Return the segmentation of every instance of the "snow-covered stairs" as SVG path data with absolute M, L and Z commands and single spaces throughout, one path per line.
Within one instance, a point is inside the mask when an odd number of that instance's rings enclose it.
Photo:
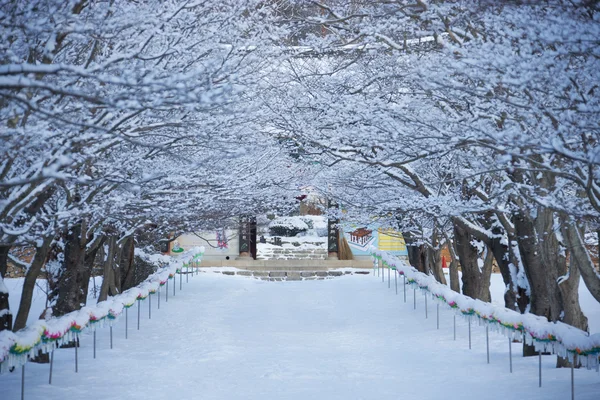
M 260 249 L 256 259 L 268 260 L 266 259 L 289 260 L 325 260 L 327 257 L 327 251 L 325 248 L 305 249 L 298 249 L 291 247 L 285 247 L 277 248 L 269 247 L 269 248 Z

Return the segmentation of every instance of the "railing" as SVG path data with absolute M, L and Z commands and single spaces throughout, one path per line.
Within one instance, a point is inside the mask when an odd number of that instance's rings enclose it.
M 186 268 L 186 280 L 189 280 L 189 269 L 193 263 L 198 263 L 204 252 L 204 247 L 192 249 L 173 258 L 169 265 L 161 268 L 155 273 L 151 275 L 141 284 L 122 293 L 90 307 L 86 307 L 63 316 L 46 320 L 39 320 L 27 327 L 17 332 L 5 331 L 0 332 L 0 374 L 16 367 L 24 367 L 29 358 L 36 357 L 39 352 L 46 354 L 51 353 L 60 345 L 79 339 L 80 333 L 85 329 L 91 329 L 94 334 L 94 356 L 95 346 L 96 329 L 108 323 L 110 327 L 111 347 L 112 349 L 112 328 L 124 312 L 126 317 L 126 330 L 128 319 L 128 309 L 138 302 L 138 329 L 140 314 L 140 302 L 149 299 L 149 314 L 151 318 L 151 300 L 153 294 L 158 294 L 158 307 L 160 307 L 160 297 L 161 287 L 167 285 L 164 298 L 168 302 L 168 280 L 173 279 L 173 294 L 176 287 L 175 276 L 179 273 L 181 290 L 183 275 L 183 268 Z
M 586 332 L 561 322 L 550 322 L 544 317 L 537 316 L 533 314 L 521 314 L 515 311 L 471 298 L 453 291 L 447 286 L 436 281 L 434 277 L 420 272 L 399 259 L 383 251 L 372 249 L 371 256 L 380 261 L 387 267 L 395 271 L 406 278 L 407 284 L 431 295 L 433 300 L 452 308 L 458 315 L 477 318 L 482 325 L 486 325 L 493 330 L 498 331 L 511 339 L 523 336 L 527 344 L 534 346 L 536 351 L 543 352 L 552 351 L 558 355 L 572 361 L 576 355 L 581 365 L 589 369 L 595 369 L 599 367 L 600 345 L 600 334 L 590 335 Z
M 510 372 L 512 372 L 512 343 L 514 339 L 522 339 L 526 343 L 533 346 L 539 355 L 539 386 L 542 387 L 541 353 L 551 351 L 556 354 L 571 361 L 571 396 L 574 400 L 574 365 L 579 363 L 588 369 L 600 370 L 600 333 L 590 335 L 586 332 L 561 322 L 550 322 L 546 318 L 530 314 L 523 314 L 457 293 L 447 286 L 436 281 L 434 277 L 420 272 L 396 257 L 386 252 L 371 247 L 370 251 L 374 261 L 374 268 L 379 268 L 380 264 L 388 270 L 388 287 L 391 287 L 390 271 L 394 271 L 395 288 L 398 295 L 397 280 L 398 275 L 402 276 L 404 281 L 404 302 L 406 302 L 406 289 L 407 285 L 413 288 L 414 300 L 414 307 L 416 308 L 416 290 L 419 289 L 424 294 L 425 302 L 425 314 L 427 318 L 427 299 L 429 295 L 437 304 L 437 322 L 439 330 L 439 304 L 445 305 L 451 309 L 457 314 L 468 319 L 469 333 L 469 348 L 471 348 L 471 319 L 476 318 L 481 326 L 485 326 L 486 332 L 487 362 L 489 363 L 489 329 L 496 331 L 508 337 Z M 454 321 L 454 337 L 456 340 L 456 315 Z M 385 274 L 381 270 L 382 282 Z

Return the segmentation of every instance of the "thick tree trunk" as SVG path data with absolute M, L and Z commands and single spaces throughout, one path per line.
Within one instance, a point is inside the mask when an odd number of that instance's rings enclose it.
M 419 271 L 425 273 L 425 266 L 423 265 L 423 261 L 422 246 L 417 244 L 413 237 L 411 233 L 402 233 L 407 247 L 407 251 L 410 265 Z
M 454 241 L 448 239 L 448 246 L 451 257 L 449 266 L 449 270 L 450 286 L 451 290 L 456 291 L 454 292 L 460 293 L 460 286 L 458 270 L 459 265 L 458 264 L 457 258 Z
M 6 275 L 7 270 L 8 254 L 11 246 L 0 246 L 0 331 L 6 330 L 10 330 L 12 327 L 12 315 L 10 311 L 9 301 L 9 295 L 8 290 L 4 283 L 4 278 Z
M 477 248 L 471 246 L 472 237 L 467 231 L 457 224 L 454 224 L 454 234 L 457 254 L 461 264 L 463 286 L 462 287 L 463 294 L 484 301 L 490 301 L 491 297 L 489 287 L 489 277 L 484 277 L 485 270 L 479 266 L 480 259 Z M 487 287 L 485 284 L 486 280 L 488 283 Z
M 8 290 L 4 282 L 4 278 L 0 275 L 0 331 L 7 330 L 11 330 L 12 326 L 12 315 L 10 311 L 9 302 L 8 303 L 9 295 Z
M 556 232 L 560 229 L 560 225 L 564 225 L 566 221 L 561 224 L 553 211 L 546 209 L 540 209 L 536 220 L 543 260 L 547 271 L 546 276 L 547 284 L 552 295 L 551 300 L 553 304 L 558 310 L 558 320 L 586 331 L 588 330 L 588 322 L 580 307 L 579 300 L 579 283 L 580 275 L 576 260 L 572 260 L 572 268 L 568 269 L 564 245 L 559 242 Z M 559 357 L 557 361 L 557 367 L 570 367 L 568 360 Z M 568 224 L 564 229 L 565 233 L 569 230 Z
M 8 258 L 9 252 L 12 246 L 13 245 L 0 245 L 0 276 L 5 277 L 7 272 L 8 262 Z
M 561 230 L 567 246 L 570 252 L 570 256 L 571 262 L 575 261 L 581 275 L 586 286 L 594 298 L 600 303 L 600 274 L 597 272 L 594 264 L 590 257 L 589 253 L 585 246 L 582 233 L 576 226 L 575 223 L 565 218 L 562 218 L 562 228 Z
M 85 255 L 86 241 L 86 227 L 84 222 L 73 225 L 67 233 L 65 239 L 64 259 L 58 284 L 58 298 L 53 308 L 53 315 L 60 316 L 79 309 L 84 305 L 86 300 L 83 296 L 83 284 L 87 285 L 89 282 L 82 282 L 83 278 L 83 267 Z
M 437 281 L 443 284 L 447 284 L 442 268 L 441 251 L 440 249 L 433 248 L 430 246 L 426 246 L 426 252 L 427 268 L 428 272 L 434 276 Z
M 124 240 L 122 245 L 121 262 L 120 260 L 121 271 L 123 272 L 121 284 L 121 290 L 123 291 L 135 286 L 136 284 L 136 277 L 135 273 L 136 271 L 134 260 L 135 241 L 133 235 Z
M 443 272 L 442 265 L 441 247 L 440 242 L 437 226 L 433 231 L 432 235 L 431 240 L 432 245 L 426 247 L 426 253 L 427 265 L 428 273 L 432 274 L 438 282 L 446 285 L 447 283 Z
M 529 312 L 545 317 L 552 321 L 553 313 L 550 301 L 550 296 L 546 283 L 545 272 L 541 256 L 541 251 L 537 239 L 534 223 L 530 216 L 522 212 L 514 215 L 514 224 L 519 248 L 527 278 L 530 284 L 530 307 Z M 531 346 L 523 344 L 523 356 L 531 356 L 536 355 L 535 349 Z
M 510 224 L 503 214 L 496 215 L 489 212 L 484 219 L 477 221 L 484 226 L 484 230 L 479 230 L 473 227 L 476 226 L 464 218 L 457 217 L 452 221 L 459 226 L 473 237 L 483 242 L 493 253 L 501 272 L 505 285 L 509 290 L 505 292 L 504 298 L 506 307 L 513 310 L 517 309 L 517 304 L 520 311 L 524 312 L 528 303 L 528 298 L 525 294 L 525 288 L 518 286 L 516 282 L 513 282 L 513 275 L 511 272 L 511 265 L 517 270 L 521 267 L 516 256 L 512 252 L 506 243 L 510 243 L 508 232 L 509 228 L 507 227 L 502 228 L 501 225 Z M 492 235 L 488 234 L 491 230 Z
M 538 208 L 535 222 L 528 214 L 520 213 L 515 216 L 515 227 L 523 262 L 531 288 L 530 313 L 546 317 L 550 321 L 561 321 L 587 331 L 587 320 L 580 309 L 578 293 L 579 277 L 576 262 L 572 267 L 567 280 L 562 279 L 567 276 L 566 257 L 556 235 L 557 225 L 554 212 L 543 208 Z M 531 356 L 537 354 L 532 346 L 524 346 L 524 356 Z M 557 367 L 569 366 L 568 360 L 558 358 Z M 569 235 L 567 231 L 563 228 L 564 234 Z
M 48 236 L 43 238 L 41 246 L 36 249 L 36 253 L 26 274 L 24 281 L 19 308 L 14 324 L 13 329 L 15 331 L 25 328 L 31 307 L 33 294 L 37 278 L 38 278 L 45 263 L 53 240 L 53 236 Z
M 98 298 L 98 302 L 106 300 L 108 296 L 110 286 L 113 285 L 111 281 L 114 280 L 113 266 L 115 255 L 116 242 L 117 238 L 114 236 L 108 236 L 106 240 L 107 245 L 108 249 L 106 253 L 103 268 L 103 279 L 101 287 L 100 294 Z
M 511 258 L 508 249 L 508 247 L 500 237 L 494 237 L 490 243 L 490 249 L 500 270 L 505 286 L 505 290 L 504 297 L 505 307 L 514 310 L 519 310 L 521 313 L 525 311 L 525 305 L 519 304 L 515 282 L 514 284 L 510 270 Z
M 82 273 L 82 295 L 83 299 L 87 299 L 88 294 L 89 290 L 89 282 L 94 268 L 96 257 L 98 253 L 100 248 L 104 242 L 104 236 L 100 235 L 95 236 L 90 245 L 87 246 Z

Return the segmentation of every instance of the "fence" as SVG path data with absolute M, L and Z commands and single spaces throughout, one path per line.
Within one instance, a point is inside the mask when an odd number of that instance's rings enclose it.
M 93 352 L 96 359 L 96 329 L 108 324 L 110 331 L 110 346 L 112 350 L 113 338 L 113 327 L 125 313 L 125 334 L 127 339 L 129 322 L 129 310 L 137 301 L 137 329 L 140 329 L 141 302 L 148 300 L 148 315 L 151 319 L 152 307 L 152 296 L 157 295 L 157 306 L 160 310 L 161 289 L 164 288 L 165 302 L 169 300 L 169 280 L 172 280 L 172 295 L 176 294 L 176 276 L 179 275 L 179 289 L 182 289 L 184 274 L 188 282 L 190 274 L 198 273 L 197 266 L 204 252 L 204 247 L 198 247 L 181 254 L 171 261 L 167 267 L 160 268 L 157 272 L 151 275 L 141 284 L 107 300 L 99 303 L 92 307 L 85 307 L 60 317 L 37 321 L 33 324 L 17 332 L 5 331 L 0 332 L 0 374 L 18 367 L 22 368 L 21 393 L 21 400 L 25 397 L 25 366 L 28 360 L 36 356 L 39 352 L 50 355 L 49 383 L 52 384 L 52 375 L 54 350 L 60 346 L 74 341 L 79 342 L 81 332 L 86 329 L 90 329 L 93 333 Z M 75 371 L 78 371 L 78 343 L 75 347 Z
M 456 339 L 456 315 L 463 316 L 469 320 L 469 348 L 471 348 L 471 319 L 476 317 L 480 325 L 485 326 L 486 332 L 487 362 L 489 363 L 489 329 L 496 331 L 508 337 L 510 372 L 512 372 L 512 343 L 514 339 L 523 339 L 525 343 L 532 345 L 539 354 L 539 385 L 542 386 L 541 365 L 541 353 L 550 351 L 560 356 L 568 359 L 571 363 L 571 380 L 572 398 L 574 398 L 574 377 L 573 366 L 577 362 L 588 369 L 600 369 L 600 334 L 590 335 L 586 332 L 561 322 L 550 322 L 546 318 L 530 314 L 521 314 L 515 311 L 471 298 L 453 291 L 447 286 L 440 283 L 431 276 L 420 272 L 394 256 L 385 252 L 372 248 L 371 252 L 374 262 L 374 268 L 378 268 L 378 275 L 381 271 L 382 282 L 385 278 L 383 270 L 379 271 L 379 263 L 388 270 L 388 287 L 391 287 L 391 271 L 394 271 L 394 278 L 397 295 L 398 291 L 397 283 L 398 275 L 402 276 L 404 289 L 403 294 L 405 303 L 407 299 L 406 285 L 413 288 L 414 305 L 416 309 L 416 290 L 419 289 L 425 295 L 425 312 L 427 318 L 427 299 L 429 295 L 436 302 L 437 326 L 439 330 L 439 304 L 444 305 L 455 311 L 454 322 L 454 339 Z

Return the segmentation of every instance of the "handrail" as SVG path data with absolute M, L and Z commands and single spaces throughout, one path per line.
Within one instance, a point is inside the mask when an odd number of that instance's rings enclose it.
M 566 358 L 572 363 L 575 356 L 582 365 L 588 369 L 594 369 L 598 368 L 600 353 L 600 333 L 590 335 L 586 332 L 567 324 L 560 322 L 550 322 L 547 318 L 531 314 L 521 314 L 515 311 L 463 295 L 452 290 L 446 285 L 440 283 L 432 276 L 422 273 L 391 254 L 371 247 L 371 256 L 375 259 L 382 261 L 383 265 L 395 270 L 406 278 L 408 284 L 432 295 L 433 299 L 452 308 L 457 314 L 469 317 L 477 317 L 481 324 L 486 324 L 492 329 L 498 331 L 511 339 L 522 335 L 527 344 L 534 346 L 536 351 L 546 352 L 551 349 L 558 355 Z
M 0 373 L 25 364 L 29 357 L 35 357 L 39 350 L 43 353 L 49 353 L 56 346 L 73 341 L 86 328 L 94 329 L 107 321 L 112 326 L 124 310 L 134 305 L 137 300 L 144 300 L 150 295 L 155 293 L 170 279 L 174 278 L 176 273 L 181 273 L 181 268 L 200 259 L 204 252 L 204 247 L 196 247 L 174 257 L 168 266 L 161 268 L 140 284 L 91 307 L 84 307 L 80 309 L 59 317 L 54 317 L 47 320 L 39 320 L 17 332 L 5 331 L 0 332 Z

